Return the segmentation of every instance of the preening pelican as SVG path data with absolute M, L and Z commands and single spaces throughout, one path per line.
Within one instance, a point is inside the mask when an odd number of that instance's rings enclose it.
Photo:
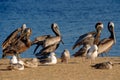
M 21 38 L 25 35 L 22 35 L 20 34 L 24 34 L 23 33 L 26 28 L 26 24 L 23 24 L 22 27 L 19 28 L 13 31 L 5 40 L 2 44 L 2 48 L 4 49 L 9 46 L 13 43 L 19 40 L 19 36 Z
M 98 45 L 98 54 L 107 53 L 116 42 L 115 34 L 114 29 L 114 23 L 113 22 L 109 22 L 108 25 L 108 29 L 110 33 L 110 34 L 109 38 L 104 38 L 103 41 L 102 39 Z
M 74 49 L 79 46 L 83 45 L 82 49 L 81 47 L 79 51 L 72 55 L 76 57 L 79 56 L 86 56 L 87 53 L 91 45 L 97 44 L 96 45 L 99 43 L 100 39 L 101 30 L 103 29 L 103 24 L 101 22 L 97 22 L 99 23 L 96 23 L 95 27 L 96 31 L 94 31 L 81 35 L 77 41 L 75 43 L 72 49 Z
M 40 52 L 35 55 L 41 54 L 40 55 L 50 54 L 48 53 L 53 52 L 59 47 L 60 42 L 62 42 L 62 38 L 60 33 L 58 25 L 55 23 L 54 22 L 51 26 L 52 31 L 54 32 L 56 36 L 46 35 L 38 37 L 31 43 L 33 44 L 37 44 L 37 46 L 34 51 L 34 54 L 36 52 L 37 48 L 41 45 L 43 47 L 41 51 L 40 49 Z
M 9 35 L 5 41 L 4 41 L 2 46 L 3 48 L 3 53 L 2 58 L 3 58 L 9 55 L 17 55 L 18 58 L 18 54 L 19 54 L 25 51 L 31 46 L 31 42 L 29 38 L 32 32 L 33 31 L 29 28 L 24 28 L 26 26 L 25 24 L 22 26 L 25 26 L 16 30 L 11 34 L 10 33 L 10 37 Z M 23 27 L 24 29 L 23 31 Z
M 61 62 L 69 63 L 68 62 L 68 61 L 70 58 L 70 51 L 69 53 L 68 49 L 66 49 L 62 52 L 61 57 Z

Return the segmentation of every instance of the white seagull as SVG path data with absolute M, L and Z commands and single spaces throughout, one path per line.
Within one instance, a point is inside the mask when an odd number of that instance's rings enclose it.
M 93 59 L 94 62 L 95 60 L 95 59 L 98 55 L 98 49 L 97 45 L 93 44 L 95 45 L 92 45 L 88 51 L 87 55 L 88 56 L 86 57 L 91 59 L 91 64 Z
M 61 57 L 61 62 L 69 63 L 68 62 L 68 61 L 70 58 L 70 52 L 66 49 L 62 52 Z
M 14 54 L 10 60 L 10 66 L 8 66 L 8 69 L 11 70 L 24 70 L 24 62 L 22 60 L 18 60 L 16 56 Z
M 48 57 L 48 58 L 44 64 L 50 65 L 55 64 L 57 63 L 57 59 L 54 52 L 51 52 L 49 56 Z

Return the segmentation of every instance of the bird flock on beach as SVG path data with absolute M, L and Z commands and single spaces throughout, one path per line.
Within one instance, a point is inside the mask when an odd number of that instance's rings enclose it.
M 56 51 L 60 44 L 61 42 L 64 46 L 64 43 L 62 39 L 62 36 L 57 23 L 52 23 L 51 25 L 51 29 L 55 35 L 49 35 L 51 34 L 46 35 L 42 35 L 37 37 L 32 41 L 31 42 L 30 37 L 32 33 L 32 29 L 27 27 L 26 24 L 23 24 L 22 27 L 19 28 L 15 30 L 3 41 L 2 46 L 2 52 L 3 50 L 2 58 L 7 58 L 7 56 L 11 56 L 9 64 L 8 69 L 13 70 L 24 70 L 25 67 L 36 67 L 40 64 L 47 65 L 52 65 L 57 64 L 57 59 L 55 51 Z M 112 47 L 116 42 L 114 27 L 114 23 L 112 22 L 108 22 L 108 30 L 110 33 L 109 37 L 105 38 L 100 40 L 100 38 L 102 31 L 104 28 L 104 26 L 102 22 L 97 22 L 95 25 L 95 31 L 93 31 L 80 35 L 78 39 L 77 39 L 72 47 L 71 46 L 72 50 L 75 50 L 75 48 L 79 48 L 78 52 L 77 50 L 72 56 L 70 53 L 68 49 L 64 49 L 64 50 L 61 54 L 61 63 L 65 63 L 68 64 L 71 57 L 71 56 L 76 57 L 82 57 L 82 60 L 85 61 L 86 59 L 90 59 L 90 64 L 94 63 L 96 58 L 104 54 L 108 55 L 109 52 Z M 33 58 L 30 60 L 22 61 L 20 55 L 22 53 L 29 49 L 32 46 L 36 46 L 33 52 L 33 53 L 35 56 L 35 58 Z M 99 63 L 91 66 L 94 67 L 97 69 L 112 69 L 113 62 L 108 61 L 107 62 Z M 42 48 L 37 52 L 39 48 L 40 47 Z

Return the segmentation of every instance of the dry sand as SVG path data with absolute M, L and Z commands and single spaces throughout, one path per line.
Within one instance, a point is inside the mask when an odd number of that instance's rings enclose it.
M 62 63 L 61 64 L 60 59 L 58 59 L 58 63 L 56 65 L 52 65 L 48 66 L 40 65 L 36 68 L 25 68 L 25 70 L 21 71 L 12 71 L 7 69 L 7 67 L 9 64 L 9 59 L 0 59 L 0 80 L 120 80 L 120 61 L 120 57 L 117 57 L 103 58 L 100 57 L 96 59 L 95 63 L 103 62 L 108 61 L 112 61 L 114 63 L 119 63 L 119 64 L 115 64 L 112 69 L 108 70 L 95 69 L 90 66 L 90 61 L 88 60 L 84 61 L 83 62 L 81 58 L 72 58 L 70 59 L 68 64 Z M 25 60 L 24 58 L 23 60 Z

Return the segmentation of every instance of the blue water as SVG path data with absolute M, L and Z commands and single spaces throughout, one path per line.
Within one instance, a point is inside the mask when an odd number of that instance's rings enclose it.
M 103 22 L 104 26 L 104 30 L 103 30 L 101 35 L 101 39 L 106 38 L 110 35 L 107 29 L 107 24 L 109 21 L 113 21 L 115 24 L 115 30 L 116 34 L 117 42 L 112 48 L 109 53 L 110 53 L 110 56 L 120 56 L 120 45 L 120 35 L 119 37 L 120 31 L 120 6 L 120 0 L 0 0 L 0 44 L 1 46 L 2 43 L 10 33 L 19 27 L 24 23 L 28 26 L 27 27 L 31 28 L 32 30 L 31 40 L 35 40 L 33 39 L 38 36 L 43 35 L 49 34 L 54 35 L 54 34 L 50 28 L 52 23 L 55 22 L 59 25 L 60 30 L 63 37 L 63 42 L 64 40 L 65 45 L 60 44 L 60 46 L 56 51 L 58 58 L 65 48 L 70 50 L 71 55 L 72 54 L 78 50 L 76 49 L 73 51 L 71 48 L 80 35 L 90 31 L 96 30 L 94 28 L 95 24 L 99 21 Z M 33 52 L 35 46 L 32 46 L 26 51 L 21 54 L 22 57 L 34 57 Z M 2 53 L 2 49 L 0 45 L 0 57 L 1 57 Z

